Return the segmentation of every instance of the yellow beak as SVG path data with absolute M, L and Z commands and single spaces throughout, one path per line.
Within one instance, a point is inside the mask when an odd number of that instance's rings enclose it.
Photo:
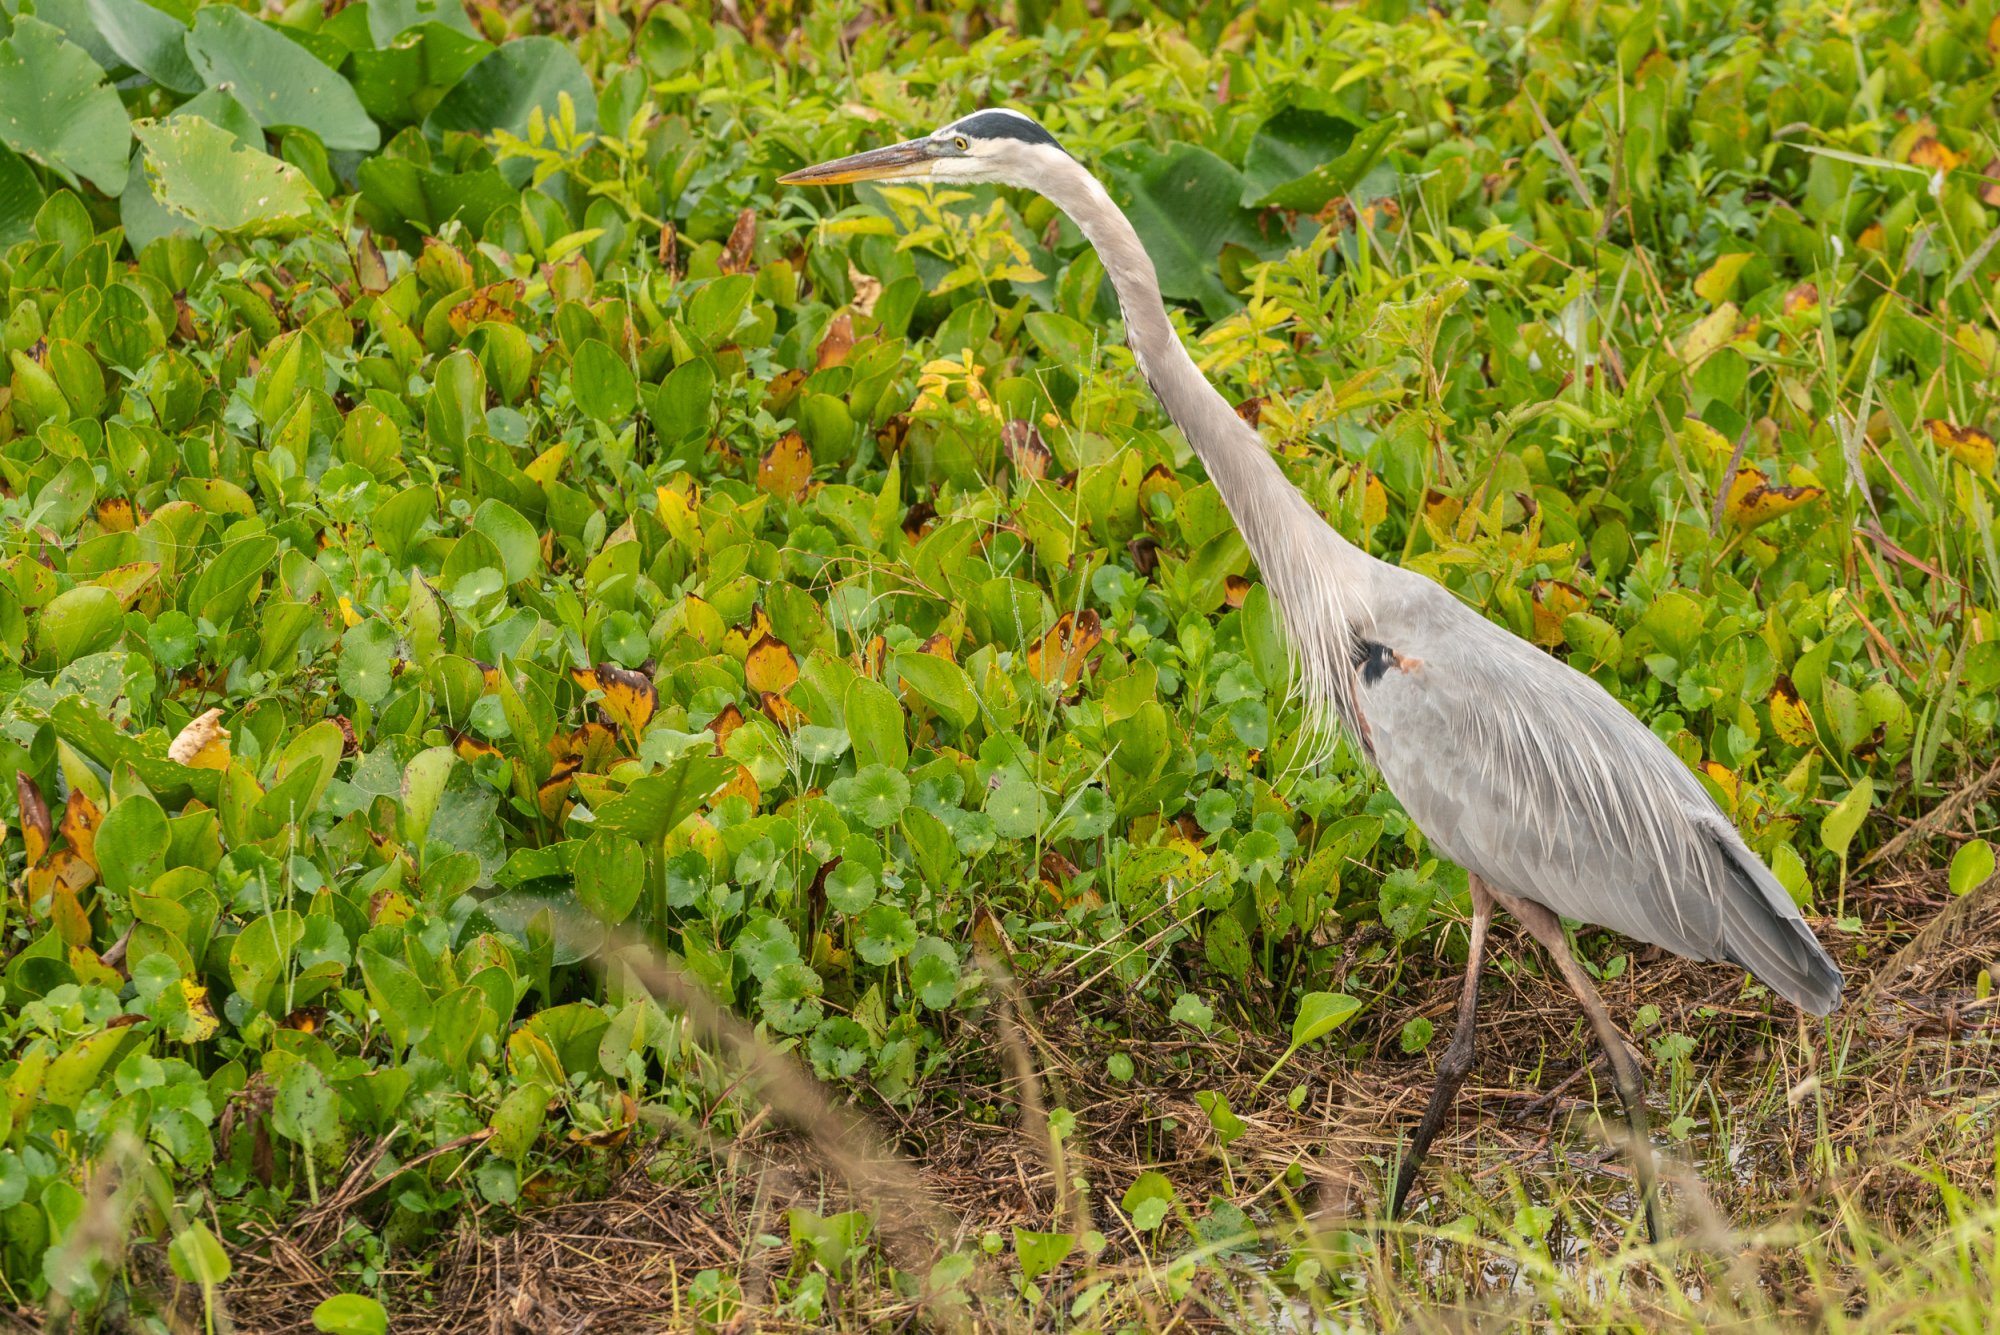
M 829 186 L 863 181 L 916 179 L 929 175 L 932 163 L 941 154 L 931 140 L 920 139 L 867 151 L 798 170 L 778 178 L 780 184 Z

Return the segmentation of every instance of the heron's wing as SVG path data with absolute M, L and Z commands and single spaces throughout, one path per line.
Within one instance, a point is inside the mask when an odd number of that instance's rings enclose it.
M 1784 891 L 1673 752 L 1594 681 L 1473 613 L 1440 587 L 1407 571 L 1377 583 L 1374 624 L 1362 634 L 1387 650 L 1364 670 L 1359 703 L 1383 777 L 1411 816 L 1443 852 L 1502 891 L 1697 959 L 1733 961 L 1806 1009 L 1823 1014 L 1838 1000 L 1841 977 Z

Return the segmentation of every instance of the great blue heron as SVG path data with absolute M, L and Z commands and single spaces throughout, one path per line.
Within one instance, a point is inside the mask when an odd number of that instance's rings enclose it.
M 1287 480 L 1261 440 L 1199 371 L 1170 323 L 1152 262 L 1130 222 L 1097 180 L 1030 116 L 990 108 L 949 123 L 928 136 L 795 171 L 779 179 L 788 184 L 879 182 L 995 183 L 1038 191 L 1069 216 L 1096 250 L 1116 292 L 1134 361 L 1220 491 L 1283 615 L 1312 723 L 1343 728 L 1437 850 L 1468 871 L 1473 917 L 1454 1034 L 1439 1061 L 1436 1086 L 1401 1164 L 1389 1212 L 1398 1215 L 1424 1156 L 1473 1062 L 1476 1008 L 1489 926 L 1496 906 L 1508 909 L 1546 949 L 1581 1004 L 1609 1060 L 1631 1129 L 1633 1157 L 1653 1238 L 1662 1238 L 1640 1069 L 1567 942 L 1560 917 L 1595 923 L 1698 960 L 1732 962 L 1812 1015 L 1836 1007 L 1844 980 L 1780 884 L 1668 746 L 1593 680 L 1482 617 L 1434 581 L 1371 557 L 1330 527 Z

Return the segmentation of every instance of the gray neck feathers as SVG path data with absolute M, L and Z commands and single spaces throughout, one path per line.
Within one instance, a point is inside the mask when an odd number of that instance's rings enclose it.
M 1343 725 L 1366 749 L 1367 739 L 1355 701 L 1356 615 L 1364 606 L 1370 559 L 1326 525 L 1284 475 L 1255 430 L 1245 423 L 1197 367 L 1169 321 L 1153 264 L 1128 219 L 1091 174 L 1066 156 L 1032 185 L 1066 213 L 1094 247 L 1117 294 L 1126 328 L 1126 342 L 1145 378 L 1214 481 L 1283 614 L 1297 667 L 1293 688 L 1304 695 L 1309 722 L 1323 743 L 1331 744 L 1334 724 Z

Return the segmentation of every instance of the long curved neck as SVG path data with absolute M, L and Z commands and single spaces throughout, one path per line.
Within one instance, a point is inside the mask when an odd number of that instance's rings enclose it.
M 1325 738 L 1336 720 L 1369 752 L 1373 748 L 1357 705 L 1354 666 L 1361 627 L 1369 625 L 1373 559 L 1328 526 L 1284 475 L 1256 431 L 1244 422 L 1195 364 L 1168 317 L 1153 264 L 1128 218 L 1091 174 L 1070 158 L 1032 185 L 1071 218 L 1095 248 L 1119 299 L 1129 346 L 1145 378 L 1214 481 L 1284 616 L 1311 722 Z

